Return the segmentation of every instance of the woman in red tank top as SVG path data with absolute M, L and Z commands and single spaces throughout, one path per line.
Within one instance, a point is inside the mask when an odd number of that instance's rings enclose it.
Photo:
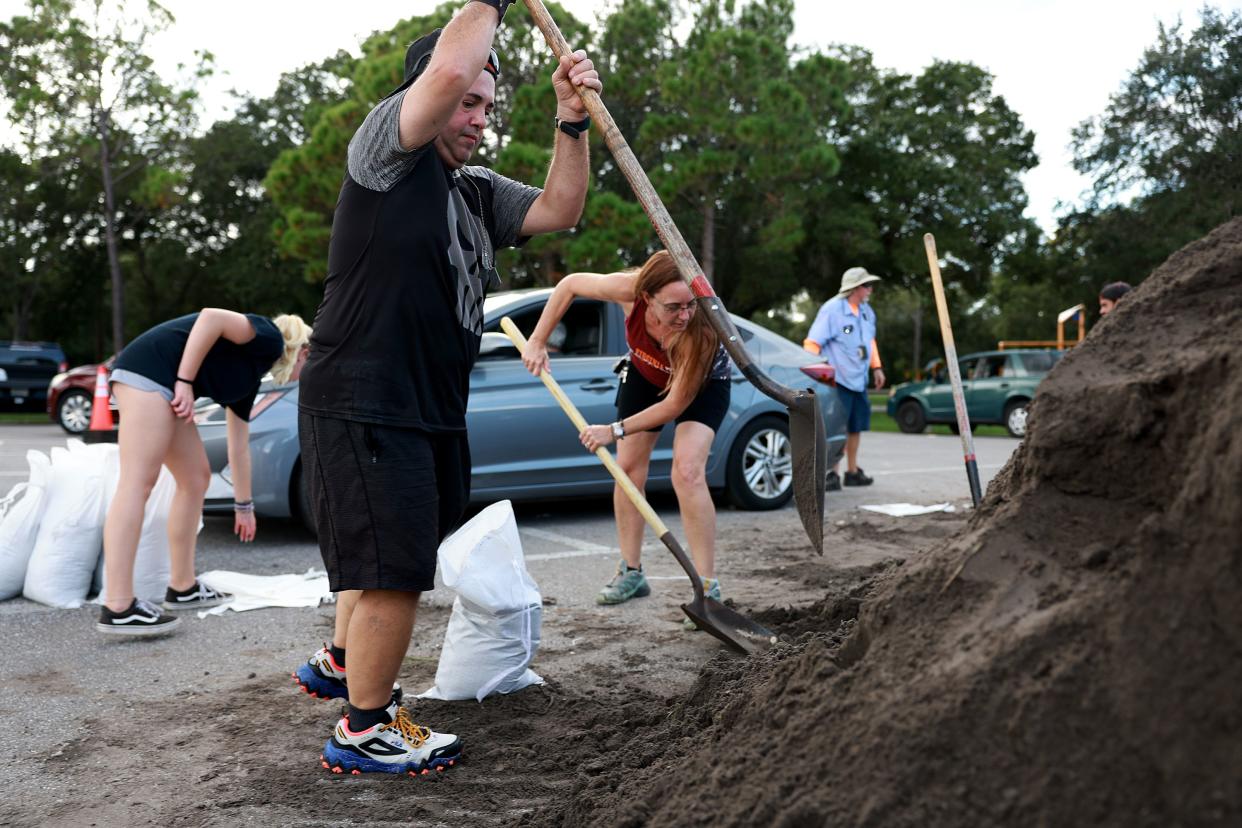
M 640 490 L 644 488 L 654 446 L 665 423 L 675 422 L 672 477 L 691 554 L 708 593 L 719 599 L 719 584 L 715 576 L 715 511 L 704 473 L 715 433 L 728 410 L 731 381 L 728 359 L 708 321 L 696 313 L 695 299 L 668 252 L 658 251 L 640 269 L 610 274 L 572 273 L 558 283 L 529 339 L 522 361 L 534 375 L 550 368 L 547 352 L 548 339 L 576 296 L 615 302 L 625 309 L 629 364 L 622 374 L 617 421 L 609 425 L 590 425 L 579 435 L 589 452 L 616 442 L 617 462 Z M 619 487 L 614 489 L 614 505 L 622 557 L 616 576 L 598 593 L 597 604 L 615 604 L 650 593 L 641 565 L 641 545 L 645 521 Z

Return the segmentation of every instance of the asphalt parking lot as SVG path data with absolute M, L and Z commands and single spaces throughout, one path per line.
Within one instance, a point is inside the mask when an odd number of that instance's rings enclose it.
M 331 633 L 331 609 L 270 609 L 190 620 L 176 636 L 142 643 L 105 641 L 93 629 L 95 606 L 60 611 L 19 598 L 0 603 L 0 635 L 6 643 L 7 669 L 0 677 L 0 711 L 9 725 L 0 731 L 0 752 L 12 757 L 44 753 L 76 737 L 75 722 L 159 698 L 184 698 L 224 691 L 238 675 L 290 670 Z M 516 511 L 528 567 L 546 597 L 553 597 L 561 607 L 592 608 L 594 593 L 610 574 L 617 558 L 610 500 L 597 498 L 579 501 L 517 504 Z M 951 502 L 964 509 L 969 503 L 960 442 L 957 437 L 877 433 L 864 436 L 860 461 L 876 484 L 826 495 L 827 520 L 837 519 L 865 504 Z M 317 545 L 295 521 L 261 520 L 254 544 L 237 543 L 227 517 L 207 517 L 198 545 L 198 571 L 220 569 L 259 574 L 301 573 L 321 565 Z M 0 495 L 26 477 L 25 451 L 64 445 L 65 434 L 53 425 L 0 426 Z M 976 447 L 984 485 L 1000 469 L 1019 442 L 1008 438 L 977 438 Z M 649 533 L 647 567 L 652 582 L 683 580 L 681 570 Z M 718 519 L 720 534 L 755 526 L 771 514 L 721 508 Z M 674 499 L 666 494 L 652 503 L 676 535 L 682 533 Z M 410 652 L 433 659 L 439 651 L 439 638 L 417 636 Z M 439 590 L 424 597 L 428 606 L 445 608 L 453 598 L 447 591 Z

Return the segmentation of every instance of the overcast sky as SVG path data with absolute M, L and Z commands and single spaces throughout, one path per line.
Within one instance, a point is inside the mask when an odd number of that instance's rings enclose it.
M 797 46 L 822 47 L 834 42 L 858 44 L 874 52 L 877 65 L 915 74 L 935 59 L 974 62 L 995 75 L 995 89 L 1035 132 L 1040 165 L 1025 177 L 1031 215 L 1047 230 L 1054 226 L 1058 202 L 1074 202 L 1089 184 L 1070 168 L 1069 131 L 1079 122 L 1103 111 L 1110 97 L 1137 64 L 1144 49 L 1155 42 L 1158 23 L 1172 24 L 1180 17 L 1193 29 L 1203 0 L 941 0 L 894 0 L 872 3 L 829 0 L 796 0 L 794 41 Z M 169 70 L 197 48 L 214 53 L 219 74 L 208 89 L 209 120 L 227 114 L 229 87 L 260 95 L 270 94 L 280 73 L 346 48 L 357 54 L 359 42 L 374 30 L 391 28 L 400 19 L 434 10 L 438 0 L 363 0 L 351 3 L 323 0 L 213 0 L 163 0 L 178 19 L 175 28 L 163 36 L 152 52 Z M 593 21 L 613 0 L 560 0 L 576 16 Z M 0 0 L 0 18 L 7 19 L 25 7 L 22 0 Z M 1242 0 L 1217 0 L 1212 5 L 1230 10 L 1242 8 Z M 508 14 L 525 13 L 518 3 Z

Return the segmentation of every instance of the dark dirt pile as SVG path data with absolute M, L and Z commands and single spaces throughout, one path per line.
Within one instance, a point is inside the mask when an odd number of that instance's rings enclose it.
M 835 594 L 807 612 L 767 614 L 766 621 L 793 631 L 792 641 L 750 661 L 719 656 L 705 668 L 695 688 L 654 720 L 618 722 L 632 734 L 624 745 L 597 759 L 559 810 L 532 816 L 530 824 L 774 826 L 864 825 L 1156 825 L 1239 824 L 1242 819 L 1242 394 L 1242 220 L 1235 220 L 1172 256 L 1050 373 L 1032 406 L 1030 433 L 963 532 L 879 578 L 872 594 Z M 821 631 L 805 632 L 810 617 Z

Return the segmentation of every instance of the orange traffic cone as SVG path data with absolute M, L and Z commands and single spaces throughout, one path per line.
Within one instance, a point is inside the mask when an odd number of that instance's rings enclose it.
M 110 394 L 108 384 L 108 370 L 102 363 L 98 368 L 89 429 L 83 436 L 86 443 L 115 442 L 117 438 L 110 407 Z

